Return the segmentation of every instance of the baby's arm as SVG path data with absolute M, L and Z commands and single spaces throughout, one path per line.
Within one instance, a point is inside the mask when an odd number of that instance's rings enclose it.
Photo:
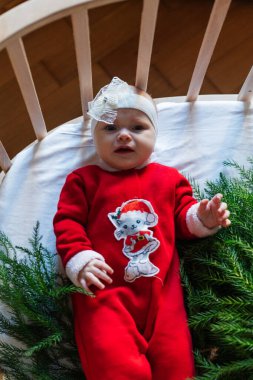
M 93 285 L 100 289 L 104 289 L 105 287 L 106 286 L 102 283 L 105 282 L 111 285 L 112 281 L 112 280 L 110 276 L 109 275 L 113 274 L 113 269 L 107 264 L 103 261 L 95 258 L 91 260 L 90 260 L 79 273 L 78 278 L 79 281 L 82 287 L 86 290 L 90 292 L 89 286 Z
M 210 229 L 220 226 L 224 227 L 228 227 L 231 223 L 229 219 L 230 212 L 227 209 L 227 204 L 221 201 L 223 194 L 216 194 L 211 200 L 203 199 L 200 203 L 197 211 L 197 215 L 200 221 L 202 222 L 204 226 Z

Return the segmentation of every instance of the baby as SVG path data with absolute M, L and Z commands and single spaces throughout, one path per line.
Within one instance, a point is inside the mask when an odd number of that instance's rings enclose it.
M 228 207 L 222 200 L 222 195 L 218 194 L 210 200 L 204 199 L 199 203 L 193 198 L 190 184 L 176 169 L 150 162 L 150 157 L 154 149 L 158 128 L 157 112 L 153 99 L 146 93 L 118 79 L 114 77 L 110 84 L 102 88 L 93 101 L 88 104 L 92 133 L 99 160 L 98 165 L 90 165 L 76 170 L 68 176 L 62 190 L 54 223 L 58 252 L 61 257 L 68 276 L 73 283 L 95 293 L 96 297 L 89 297 L 76 292 L 72 297 L 76 340 L 82 364 L 87 380 L 183 380 L 194 377 L 194 367 L 191 342 L 184 305 L 179 273 L 179 260 L 175 245 L 175 239 L 193 239 L 214 234 L 221 227 L 228 227 L 230 223 Z

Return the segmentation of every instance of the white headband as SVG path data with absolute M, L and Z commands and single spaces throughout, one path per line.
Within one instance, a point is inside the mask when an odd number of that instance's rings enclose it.
M 88 115 L 92 116 L 91 123 L 91 131 L 94 136 L 94 130 L 98 121 L 101 121 L 112 125 L 117 117 L 117 109 L 122 108 L 131 108 L 139 110 L 143 112 L 148 116 L 152 123 L 157 134 L 157 127 L 158 123 L 157 116 L 157 112 L 155 106 L 152 101 L 145 97 L 141 95 L 134 93 L 134 89 L 128 85 L 128 84 L 117 77 L 114 77 L 110 83 L 110 84 L 103 87 L 92 101 L 88 103 Z

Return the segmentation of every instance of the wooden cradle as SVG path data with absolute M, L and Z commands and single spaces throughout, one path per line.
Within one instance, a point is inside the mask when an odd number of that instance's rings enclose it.
M 13 66 L 37 139 L 40 140 L 45 137 L 47 133 L 45 120 L 40 107 L 39 101 L 33 81 L 23 42 L 24 37 L 36 29 L 67 16 L 71 16 L 73 27 L 81 95 L 81 101 L 84 118 L 85 116 L 87 102 L 91 99 L 93 94 L 92 85 L 92 76 L 88 18 L 88 10 L 119 1 L 66 1 L 42 2 L 32 0 L 17 7 L 2 15 L 0 19 L 0 27 L 1 35 L 0 46 L 1 50 L 6 49 Z M 221 29 L 232 1 L 218 0 L 214 2 L 210 18 L 188 90 L 187 96 L 178 100 L 195 101 L 198 97 L 211 58 Z M 136 77 L 135 84 L 143 89 L 147 87 L 152 47 L 155 29 L 155 25 L 159 1 L 154 0 L 150 1 L 144 1 L 142 23 L 141 27 L 137 63 Z M 231 98 L 245 101 L 249 101 L 252 94 L 251 90 L 253 73 L 251 71 L 237 98 L 235 95 Z M 12 164 L 1 143 L 1 157 L 0 161 L 2 169 L 6 172 Z
M 92 70 L 92 64 L 89 33 L 89 10 L 113 3 L 121 2 L 125 0 L 31 0 L 0 16 L 0 50 L 6 49 L 14 70 L 34 131 L 37 140 L 29 147 L 32 157 L 32 167 L 37 164 L 37 153 L 41 147 L 41 143 L 45 142 L 52 134 L 47 132 L 46 124 L 33 80 L 23 41 L 26 35 L 48 24 L 65 17 L 69 16 L 73 27 L 73 31 L 80 88 L 81 103 L 83 115 L 78 119 L 80 123 L 84 121 L 81 131 L 85 134 L 90 133 L 87 129 L 87 104 L 93 97 Z M 233 111 L 232 115 L 240 114 L 239 126 L 245 125 L 245 119 L 250 120 L 247 125 L 252 124 L 252 111 L 250 103 L 253 91 L 253 69 L 251 69 L 238 95 L 199 95 L 203 81 L 225 18 L 231 4 L 231 0 L 215 0 L 207 27 L 186 96 L 155 99 L 162 113 L 164 109 L 163 104 L 171 103 L 170 111 L 175 103 L 181 103 L 183 108 L 186 109 L 186 115 L 190 115 L 192 110 L 200 100 L 203 105 L 201 109 L 202 114 L 206 103 L 229 101 L 232 105 Z M 141 23 L 135 82 L 136 86 L 146 90 L 147 87 L 159 0 L 144 0 Z M 0 189 L 10 182 L 11 172 L 15 172 L 15 166 L 19 167 L 17 163 L 25 157 L 21 154 L 12 160 L 0 140 L 0 165 L 2 169 Z M 245 156 L 250 153 L 250 147 L 253 141 L 253 136 L 251 132 L 249 136 L 243 137 L 248 139 L 248 148 L 241 154 Z M 6 206 L 0 205 L 0 228 L 5 224 L 3 215 L 6 211 Z M 184 170 L 185 166 L 175 163 L 180 169 Z M 73 122 L 66 119 L 65 127 Z M 180 114 L 182 109 L 180 108 L 176 111 Z M 5 194 L 3 189 L 0 197 Z M 183 128 L 183 132 L 190 133 Z M 201 155 L 195 159 L 202 159 Z M 175 140 L 179 137 L 174 135 Z M 191 125 L 192 120 L 188 120 Z

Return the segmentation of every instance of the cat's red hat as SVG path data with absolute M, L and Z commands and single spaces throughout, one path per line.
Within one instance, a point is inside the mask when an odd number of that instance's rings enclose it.
M 118 220 L 122 215 L 123 214 L 130 212 L 137 212 L 146 213 L 146 220 L 150 223 L 154 222 L 155 220 L 155 216 L 153 211 L 147 203 L 143 200 L 137 199 L 133 199 L 135 200 L 131 200 L 123 204 L 122 208 L 119 211 L 117 216 Z

